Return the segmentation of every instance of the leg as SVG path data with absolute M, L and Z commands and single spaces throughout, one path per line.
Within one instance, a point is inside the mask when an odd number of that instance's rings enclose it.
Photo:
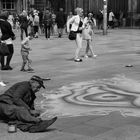
M 28 28 L 26 28 L 24 29 L 25 33 L 26 38 L 28 35 Z
M 17 120 L 18 121 L 24 122 L 27 123 L 25 122 L 31 123 L 35 123 L 40 122 L 40 119 L 35 117 L 30 114 L 30 113 L 27 109 L 23 107 L 19 107 L 14 105 L 4 104 L 6 103 L 0 103 L 0 119 L 4 120 L 13 121 Z
M 91 44 L 91 40 L 88 40 L 88 47 L 89 45 L 88 49 L 89 48 L 88 52 L 90 50 L 92 57 L 96 57 L 97 55 L 94 54 L 93 49 Z
M 22 66 L 20 71 L 25 71 L 25 66 L 27 62 L 27 57 L 26 53 L 22 52 L 21 53 L 23 61 Z
M 78 59 L 80 51 L 82 47 L 82 35 L 79 33 L 77 33 L 76 41 L 77 47 L 75 54 L 75 59 Z
M 3 56 L 2 55 L 0 60 L 1 64 L 1 70 L 4 70 L 4 66 L 5 62 L 4 64 L 5 57 Z
M 7 45 L 10 53 L 7 57 L 6 67 L 10 70 L 12 70 L 11 66 L 10 65 L 11 60 L 14 52 L 14 49 L 13 44 L 9 44 Z
M 47 26 L 45 26 L 45 37 L 48 38 L 47 33 Z
M 21 28 L 21 35 L 20 36 L 22 41 L 23 39 L 23 31 L 24 33 L 23 28 Z
M 60 28 L 60 33 L 62 37 L 63 34 L 63 28 Z
M 48 38 L 50 38 L 50 32 L 51 28 L 52 27 L 48 26 Z
M 32 69 L 31 65 L 32 61 L 33 60 L 29 59 L 28 55 L 27 57 L 28 67 L 28 71 L 34 71 L 34 69 Z

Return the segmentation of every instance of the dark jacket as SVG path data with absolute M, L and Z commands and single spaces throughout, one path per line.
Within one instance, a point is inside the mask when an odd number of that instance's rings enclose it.
M 45 13 L 43 17 L 43 22 L 45 26 L 51 26 L 52 22 L 52 17 L 51 13 Z
M 24 29 L 28 29 L 27 28 L 29 24 L 29 21 L 26 16 L 22 15 L 20 15 L 19 18 L 20 27 Z
M 58 26 L 64 26 L 66 22 L 66 17 L 64 13 L 60 11 L 60 13 L 59 11 L 56 17 L 56 22 Z
M 15 105 L 27 108 L 28 110 L 33 109 L 34 109 L 34 101 L 36 97 L 34 92 L 32 91 L 30 83 L 27 81 L 23 81 L 25 82 L 20 82 L 15 84 L 10 88 L 6 91 L 5 90 L 4 94 L 0 95 L 0 102 L 12 105 Z
M 0 28 L 2 33 L 1 40 L 6 40 L 10 38 L 14 39 L 15 38 L 15 34 L 13 33 L 11 25 L 8 21 L 1 18 L 0 19 Z

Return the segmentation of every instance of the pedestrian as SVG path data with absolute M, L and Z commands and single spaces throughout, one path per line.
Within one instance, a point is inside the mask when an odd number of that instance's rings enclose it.
M 90 57 L 88 55 L 89 50 L 91 52 L 91 56 L 94 58 L 98 55 L 95 55 L 93 50 L 92 47 L 92 42 L 94 34 L 93 30 L 94 28 L 95 26 L 96 28 L 96 21 L 93 17 L 93 14 L 90 12 L 89 12 L 87 17 L 84 18 L 83 29 L 83 40 L 86 40 L 87 43 L 85 55 L 85 59 L 86 58 Z
M 113 29 L 114 27 L 114 20 L 115 16 L 112 10 L 110 10 L 109 15 L 109 27 Z
M 39 18 L 37 10 L 34 14 L 33 23 L 34 33 L 34 37 L 37 38 L 38 38 L 39 24 L 40 26 L 39 22 Z
M 47 8 L 44 14 L 43 19 L 44 26 L 45 30 L 45 35 L 46 39 L 50 39 L 50 34 L 52 23 L 52 17 L 51 13 L 48 8 Z
M 33 20 L 33 14 L 31 13 L 29 13 L 29 21 L 28 25 L 29 29 L 29 34 L 33 36 L 31 37 L 34 37 L 34 33 Z
M 1 38 L 1 42 L 5 43 L 7 46 L 9 50 L 9 54 L 6 56 L 1 55 L 1 70 L 10 70 L 14 69 L 10 66 L 10 64 L 14 51 L 13 41 L 11 40 L 15 40 L 15 35 L 12 30 L 11 24 L 7 21 L 8 17 L 9 16 L 7 11 L 3 12 L 0 16 L 0 26 L 2 35 Z M 6 58 L 6 65 L 5 62 L 5 56 Z
M 21 40 L 23 40 L 23 34 L 25 31 L 25 35 L 27 38 L 28 34 L 28 25 L 29 21 L 28 18 L 27 13 L 24 9 L 23 11 L 19 17 L 19 20 L 21 32 L 20 38 L 21 36 Z
M 55 35 L 56 29 L 56 13 L 55 15 L 54 11 L 52 11 L 52 26 L 51 27 L 52 35 Z
M 60 8 L 58 13 L 56 17 L 56 21 L 58 30 L 58 37 L 61 38 L 63 34 L 64 27 L 66 23 L 66 17 L 64 13 L 63 8 Z
M 76 8 L 76 13 L 78 14 L 74 16 L 68 20 L 67 25 L 67 31 L 69 34 L 70 30 L 75 32 L 76 34 L 76 41 L 75 39 L 77 47 L 75 53 L 74 61 L 77 62 L 81 62 L 82 60 L 83 59 L 79 58 L 79 54 L 82 47 L 82 33 L 83 27 L 82 29 L 83 21 L 83 9 L 81 8 Z M 71 29 L 69 28 L 70 26 L 70 24 L 72 24 Z
M 103 10 L 99 10 L 98 14 L 97 15 L 98 25 L 98 29 L 100 29 L 98 30 L 103 29 Z
M 24 39 L 21 43 L 21 54 L 23 62 L 22 61 L 22 66 L 20 71 L 24 71 L 22 72 L 29 71 L 33 71 L 32 66 L 31 68 L 31 64 L 32 60 L 30 59 L 29 58 L 29 51 L 31 51 L 30 42 L 31 38 L 32 40 L 32 35 L 30 35 Z M 26 71 L 25 67 L 27 63 L 28 68 Z
M 2 120 L 7 123 L 9 123 L 12 121 L 17 127 L 18 128 L 23 131 L 33 132 L 42 132 L 46 131 L 46 129 L 56 121 L 57 117 L 55 117 L 49 120 L 43 120 L 39 117 L 40 113 L 39 111 L 35 109 L 34 102 L 36 98 L 35 92 L 36 93 L 40 91 L 41 87 L 45 88 L 44 84 L 44 80 L 49 80 L 47 79 L 43 79 L 38 76 L 35 75 L 31 77 L 29 81 L 18 82 L 12 86 L 1 95 L 0 96 L 0 120 Z

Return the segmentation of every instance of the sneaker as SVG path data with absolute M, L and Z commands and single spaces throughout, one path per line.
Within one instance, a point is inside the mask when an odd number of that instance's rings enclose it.
M 92 57 L 95 58 L 98 56 L 94 54 Z
M 76 62 L 82 62 L 82 59 L 78 58 L 73 60 Z
M 6 87 L 5 86 L 7 85 L 2 81 L 0 81 L 0 86 Z
M 89 58 L 89 56 L 87 55 L 85 55 L 84 58 Z

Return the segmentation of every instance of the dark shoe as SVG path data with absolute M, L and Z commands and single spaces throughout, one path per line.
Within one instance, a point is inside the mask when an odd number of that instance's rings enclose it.
M 14 69 L 10 66 L 8 65 L 6 66 L 7 70 L 11 70 Z
M 61 38 L 61 34 L 60 33 L 58 37 Z
M 78 59 L 74 59 L 75 62 L 82 62 L 82 59 L 76 58 Z
M 45 120 L 40 122 L 29 128 L 29 132 L 31 133 L 40 132 L 45 132 L 49 126 L 53 124 L 57 119 L 57 117 L 55 117 L 50 120 Z
M 24 69 L 19 70 L 25 72 L 27 70 Z
M 34 69 L 30 68 L 28 68 L 27 71 L 34 71 Z
M 1 66 L 1 70 L 9 70 L 7 66 L 3 66 L 2 68 Z

